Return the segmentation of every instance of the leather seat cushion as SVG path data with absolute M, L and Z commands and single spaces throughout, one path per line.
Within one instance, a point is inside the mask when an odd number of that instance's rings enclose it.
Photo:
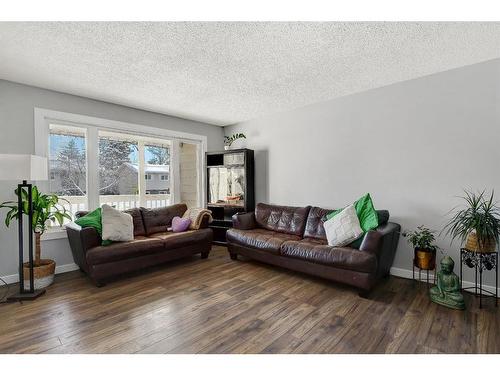
M 124 212 L 129 214 L 131 215 L 133 219 L 134 233 L 134 237 L 141 236 L 146 236 L 146 232 L 143 221 L 142 216 L 141 210 L 138 208 L 133 208 L 131 209 L 125 210 Z
M 288 234 L 302 236 L 304 229 L 310 206 L 304 207 L 281 206 L 258 203 L 255 209 L 255 219 L 258 226 L 265 229 Z
M 162 232 L 151 235 L 151 238 L 161 240 L 167 250 L 196 244 L 202 242 L 204 243 L 212 241 L 212 230 L 208 228 L 204 228 L 206 229 L 192 230 L 181 232 Z
M 304 235 L 304 238 L 326 239 L 326 236 L 323 224 L 323 218 L 328 214 L 335 210 L 329 209 L 325 209 L 318 207 L 312 207 L 309 212 L 307 219 L 306 224 Z
M 185 212 L 187 208 L 186 204 L 177 204 L 169 206 L 158 208 L 149 209 L 142 207 L 140 208 L 146 233 L 149 236 L 154 233 L 165 232 L 171 224 L 173 217 L 178 216 L 182 217 Z
M 360 272 L 373 273 L 377 271 L 377 259 L 375 255 L 355 249 L 344 247 L 335 247 L 329 246 L 325 240 L 307 238 L 299 241 L 286 241 L 281 246 L 281 255 L 288 257 L 302 259 L 307 261 Z
M 236 244 L 261 250 L 269 251 L 279 255 L 280 252 L 280 246 L 286 241 L 298 241 L 301 237 L 299 236 L 272 231 L 264 229 L 241 230 L 232 228 L 225 233 L 228 241 Z
M 164 245 L 161 239 L 151 238 L 141 236 L 137 236 L 133 241 L 123 242 L 116 242 L 106 246 L 97 246 L 87 251 L 86 256 L 87 263 L 91 265 L 113 262 L 129 258 L 141 256 L 158 252 L 164 251 Z

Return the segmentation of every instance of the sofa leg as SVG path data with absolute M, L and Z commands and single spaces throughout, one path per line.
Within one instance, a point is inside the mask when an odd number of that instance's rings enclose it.
M 207 259 L 209 255 L 209 254 L 208 250 L 207 252 L 201 252 L 201 259 Z
M 367 299 L 368 299 L 371 293 L 371 291 L 369 290 L 360 290 L 358 294 L 360 298 Z
M 100 288 L 105 286 L 106 284 L 104 282 L 97 280 L 95 280 L 94 283 L 96 287 Z
M 237 254 L 235 253 L 231 253 L 230 251 L 230 258 L 233 260 L 237 260 Z

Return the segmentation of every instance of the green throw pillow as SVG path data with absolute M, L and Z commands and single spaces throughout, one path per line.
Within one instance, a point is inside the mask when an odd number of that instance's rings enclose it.
M 82 227 L 91 227 L 95 229 L 102 238 L 102 215 L 101 208 L 97 208 L 97 209 L 91 212 L 86 215 L 75 220 L 75 224 L 76 224 Z M 107 246 L 113 242 L 110 240 L 103 240 L 102 243 L 103 246 Z
M 354 204 L 358 218 L 360 222 L 360 226 L 365 233 L 369 231 L 378 227 L 378 216 L 376 210 L 375 210 L 369 193 L 364 195 L 364 196 L 357 200 Z M 326 217 L 328 221 L 330 219 L 342 211 L 344 209 L 340 209 L 330 213 Z

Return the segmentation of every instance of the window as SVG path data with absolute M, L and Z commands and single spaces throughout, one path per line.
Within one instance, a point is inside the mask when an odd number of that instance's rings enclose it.
M 155 139 L 147 140 L 145 139 L 143 153 L 144 157 L 145 169 L 148 177 L 145 186 L 146 193 L 149 195 L 149 199 L 148 203 L 149 207 L 158 207 L 163 205 L 165 201 L 171 194 L 171 190 L 170 181 L 164 176 L 168 176 L 170 172 L 171 160 L 171 142 L 165 140 Z
M 62 198 L 61 201 L 66 208 L 72 212 L 87 209 L 88 204 L 87 197 L 87 162 L 86 139 L 86 132 L 84 128 L 73 127 L 51 124 L 49 127 L 49 165 L 50 174 L 49 187 L 50 192 L 56 194 Z
M 99 175 L 99 205 L 108 204 L 122 210 L 140 206 L 138 172 L 139 174 L 138 155 L 138 141 L 132 136 L 126 134 L 114 133 L 101 130 L 98 135 L 99 159 L 98 157 Z
M 112 205 L 121 210 L 142 206 L 151 208 L 164 206 L 190 199 L 189 205 L 202 206 L 205 199 L 202 182 L 204 173 L 203 156 L 206 149 L 206 137 L 184 133 L 79 115 L 35 108 L 35 154 L 48 157 L 50 180 L 46 183 L 40 183 L 41 190 L 54 193 L 68 201 L 68 205 L 64 204 L 72 214 L 79 210 L 92 210 L 105 203 Z M 181 146 L 185 141 L 193 145 L 192 152 L 187 146 L 183 151 Z

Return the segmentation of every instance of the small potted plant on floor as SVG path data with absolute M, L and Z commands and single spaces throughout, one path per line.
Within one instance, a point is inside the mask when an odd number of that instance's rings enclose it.
M 500 231 L 500 212 L 499 208 L 494 201 L 494 191 L 487 198 L 485 191 L 476 193 L 465 191 L 465 196 L 461 197 L 466 203 L 465 207 L 452 211 L 453 215 L 444 229 L 447 235 L 451 235 L 452 240 L 459 239 L 462 245 L 465 244 L 466 249 L 478 252 L 494 252 L 499 241 Z
M 71 217 L 64 207 L 58 204 L 62 200 L 55 195 L 49 195 L 41 194 L 36 186 L 32 186 L 32 200 L 33 214 L 32 229 L 35 234 L 35 249 L 34 272 L 34 289 L 41 289 L 53 283 L 55 268 L 55 261 L 50 259 L 41 259 L 41 235 L 47 230 L 50 223 L 57 223 L 61 226 L 66 218 L 71 220 Z M 11 201 L 0 203 L 0 208 L 9 208 L 5 220 L 5 224 L 8 228 L 13 219 L 18 219 L 19 215 L 17 202 Z M 22 214 L 28 214 L 28 195 L 26 190 L 22 189 L 21 194 L 23 205 Z M 29 280 L 29 263 L 25 263 L 23 269 L 25 280 Z M 25 288 L 29 290 L 29 282 L 25 284 Z M 16 189 L 14 194 L 19 195 L 19 189 Z
M 418 226 L 416 231 L 403 233 L 403 236 L 407 238 L 408 243 L 412 245 L 414 249 L 414 258 L 415 266 L 422 270 L 431 270 L 435 268 L 436 254 L 438 247 L 434 244 L 435 240 L 434 232 L 424 226 Z
M 229 150 L 234 141 L 238 140 L 243 138 L 246 139 L 246 136 L 242 133 L 236 133 L 231 136 L 224 136 L 224 141 L 225 147 L 224 145 L 225 150 Z

